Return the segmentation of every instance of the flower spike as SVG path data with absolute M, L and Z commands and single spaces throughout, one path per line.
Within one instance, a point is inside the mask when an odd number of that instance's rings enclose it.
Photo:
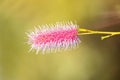
M 35 27 L 35 31 L 28 33 L 27 32 L 28 38 L 28 42 L 31 46 L 30 52 L 32 50 L 36 50 L 36 54 L 38 54 L 39 51 L 42 51 L 43 54 L 48 51 L 51 52 L 55 52 L 68 49 L 70 48 L 70 49 L 78 46 L 81 41 L 80 42 L 79 36 L 87 35 L 92 34 L 101 34 L 106 36 L 101 36 L 101 40 L 103 40 L 110 37 L 117 35 L 120 35 L 120 32 L 113 32 L 101 31 L 97 31 L 81 28 L 77 27 L 79 26 L 77 25 L 72 22 L 58 22 L 54 24 L 44 25 L 37 27 Z
M 54 50 L 55 52 L 61 50 L 67 50 L 65 49 L 76 47 L 81 41 L 79 40 L 77 28 L 79 27 L 75 24 L 74 24 L 71 22 L 61 23 L 63 22 L 57 22 L 56 24 L 50 25 L 43 25 L 43 26 L 38 28 L 36 27 L 34 32 L 29 33 L 28 36 L 29 39 L 28 42 L 31 46 L 31 49 L 35 49 L 37 54 L 38 54 L 39 51 L 42 51 L 43 53 L 47 51 L 53 52 Z

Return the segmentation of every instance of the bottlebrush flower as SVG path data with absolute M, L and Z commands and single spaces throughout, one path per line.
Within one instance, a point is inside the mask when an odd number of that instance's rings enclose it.
M 28 42 L 31 46 L 31 50 L 34 49 L 37 51 L 36 53 L 38 53 L 40 51 L 42 51 L 44 53 L 46 51 L 50 51 L 50 52 L 62 50 L 66 50 L 66 49 L 70 48 L 70 49 L 75 47 L 81 42 L 77 34 L 78 34 L 78 27 L 75 23 L 74 25 L 72 22 L 61 23 L 63 22 L 57 22 L 57 23 L 49 25 L 44 25 L 37 27 L 36 27 L 34 32 L 28 33 L 28 38 L 29 38 Z

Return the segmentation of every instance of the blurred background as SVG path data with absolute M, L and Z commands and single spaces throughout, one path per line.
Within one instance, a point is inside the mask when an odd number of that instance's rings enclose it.
M 54 23 L 60 21 L 66 21 L 70 20 L 74 22 L 75 21 L 80 27 L 90 29 L 96 30 L 115 31 L 120 31 L 120 0 L 0 0 L 0 80 L 120 80 L 120 34 L 119 36 L 115 36 L 104 40 L 100 40 L 101 35 L 92 35 L 80 36 L 82 42 L 79 47 L 73 50 L 59 53 L 54 53 L 43 55 L 40 52 L 37 56 L 34 51 L 30 52 L 28 52 L 30 46 L 24 42 L 27 42 L 27 35 L 24 33 L 30 31 L 28 30 L 33 30 L 35 25 L 48 24 Z

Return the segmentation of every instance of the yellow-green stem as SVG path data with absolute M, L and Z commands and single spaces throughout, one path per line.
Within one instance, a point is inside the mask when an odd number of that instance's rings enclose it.
M 120 32 L 113 32 L 101 31 L 88 30 L 88 29 L 81 28 L 79 29 L 78 30 L 78 35 L 83 35 L 96 34 L 106 34 L 108 36 L 102 36 L 101 38 L 102 40 L 106 38 L 108 38 L 115 35 L 120 35 Z

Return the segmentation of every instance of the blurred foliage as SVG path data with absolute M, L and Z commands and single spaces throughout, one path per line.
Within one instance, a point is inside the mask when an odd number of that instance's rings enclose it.
M 65 21 L 70 20 L 75 21 L 81 26 L 88 28 L 94 28 L 94 26 L 88 26 L 92 23 L 94 23 L 102 19 L 98 16 L 102 14 L 103 14 L 104 11 L 115 10 L 115 11 L 119 11 L 120 7 L 119 0 L 65 0 L 0 0 L 0 80 L 108 80 L 112 79 L 111 73 L 108 67 L 108 66 L 113 65 L 109 63 L 112 61 L 109 54 L 105 54 L 105 53 L 109 53 L 109 49 L 102 48 L 102 46 L 108 45 L 105 43 L 108 41 L 101 41 L 99 42 L 103 45 L 101 46 L 97 43 L 95 46 L 91 45 L 92 41 L 88 38 L 81 37 L 82 42 L 79 47 L 77 49 L 61 53 L 54 53 L 43 55 L 41 53 L 37 55 L 33 52 L 28 53 L 28 51 L 30 47 L 26 44 L 27 40 L 27 36 L 26 36 L 25 32 L 29 32 L 27 31 L 34 29 L 34 26 L 37 25 L 53 23 L 60 21 Z M 96 39 L 94 42 L 97 42 L 98 39 L 91 36 L 91 38 Z

